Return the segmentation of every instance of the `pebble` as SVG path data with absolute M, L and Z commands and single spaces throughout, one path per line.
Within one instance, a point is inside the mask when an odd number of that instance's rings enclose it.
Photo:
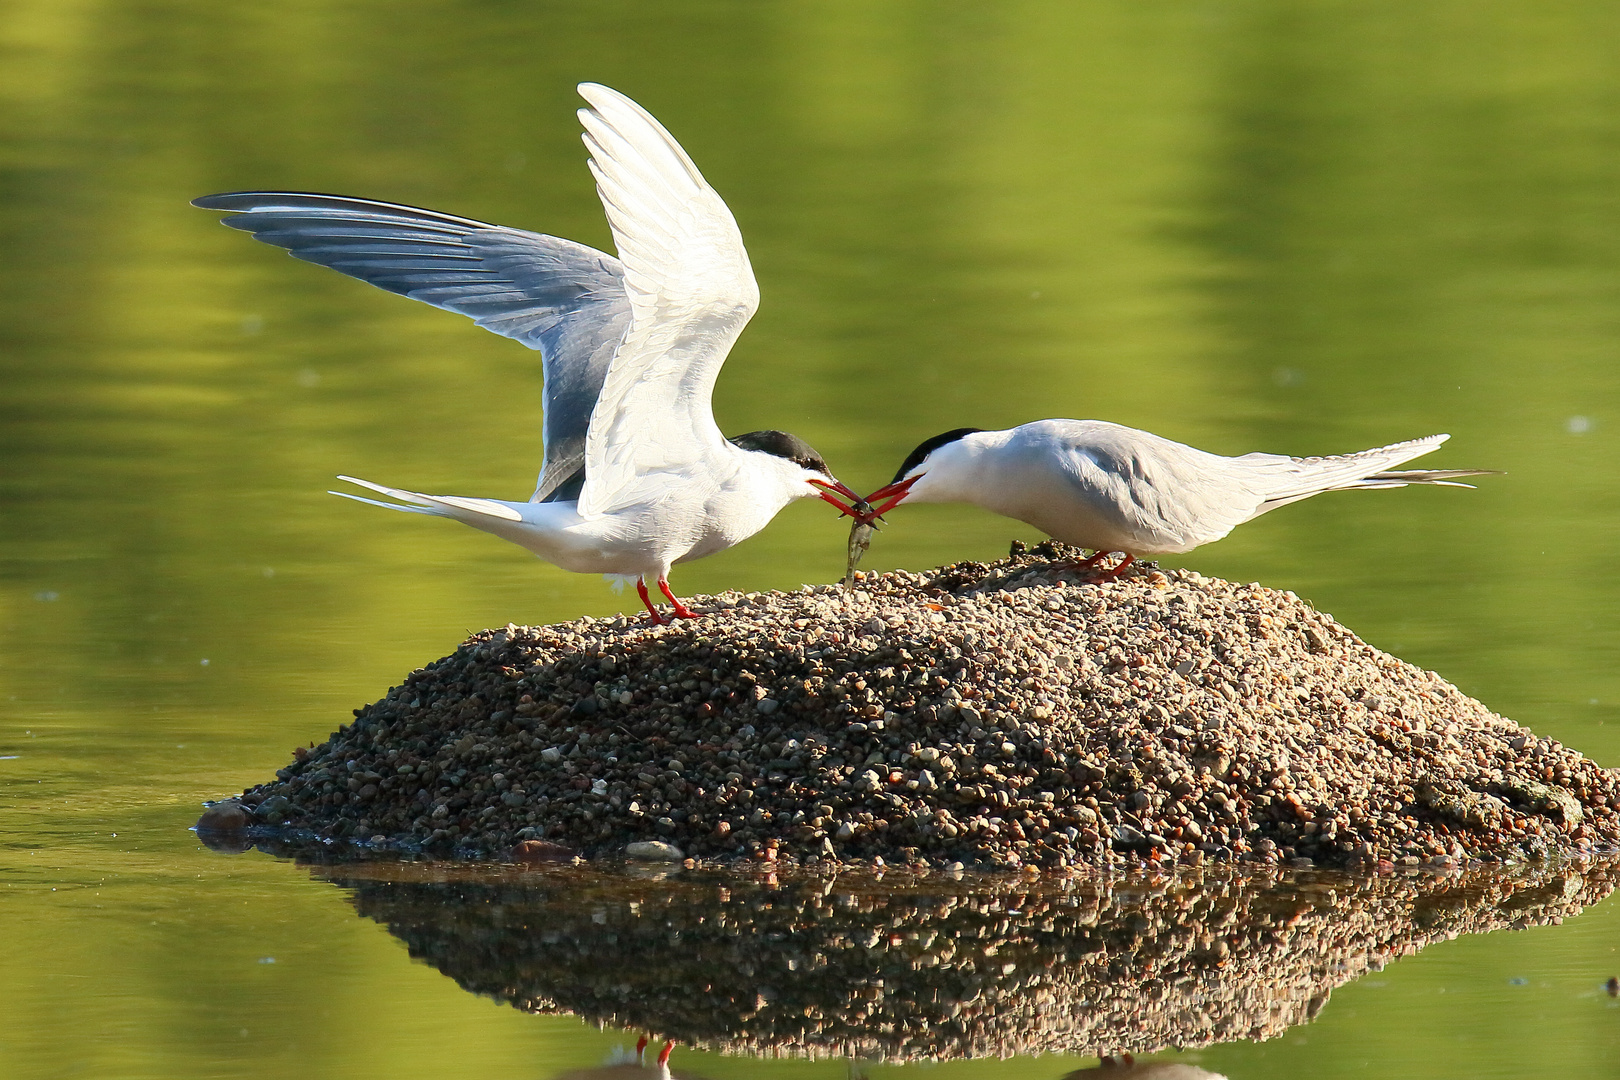
M 242 804 L 234 800 L 224 800 L 207 807 L 197 822 L 195 827 L 200 832 L 232 833 L 244 830 L 253 822 L 252 816 Z
M 678 862 L 684 860 L 686 856 L 678 846 L 661 841 L 640 841 L 627 844 L 623 852 L 627 858 L 649 861 L 661 861 Z
M 483 631 L 356 713 L 355 720 L 239 798 L 256 828 L 314 843 L 382 835 L 381 847 L 465 857 L 504 856 L 522 838 L 549 840 L 589 858 L 616 856 L 636 841 L 670 844 L 700 860 L 779 859 L 996 868 L 1246 863 L 1335 867 L 1535 859 L 1620 846 L 1620 780 L 1576 752 L 1500 717 L 1438 677 L 1377 650 L 1293 594 L 1140 564 L 1119 581 L 1096 583 L 1065 567 L 1078 553 L 1047 542 L 992 564 L 965 562 L 923 573 L 858 574 L 853 594 L 837 586 L 693 598 L 703 618 L 655 628 L 628 616 Z

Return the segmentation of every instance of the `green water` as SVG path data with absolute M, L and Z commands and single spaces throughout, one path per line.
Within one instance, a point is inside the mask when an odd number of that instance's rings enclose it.
M 1425 463 L 1506 469 L 1479 488 L 1333 495 L 1282 510 L 1177 563 L 1300 592 L 1381 647 L 1440 672 L 1506 715 L 1620 766 L 1616 523 L 1620 486 L 1620 25 L 1610 4 L 1572 0 L 1433 2 L 617 3 L 5 0 L 0 11 L 0 956 L 0 1073 L 8 1077 L 427 1076 L 546 1078 L 595 1063 L 624 1035 L 527 1015 L 464 992 L 350 907 L 342 890 L 265 855 L 216 856 L 185 831 L 202 801 L 256 781 L 472 628 L 630 609 L 596 578 L 570 576 L 472 530 L 344 504 L 323 493 L 338 471 L 427 490 L 522 499 L 540 462 L 537 357 L 462 320 L 288 259 L 186 206 L 199 193 L 253 187 L 336 191 L 407 202 L 610 245 L 572 117 L 581 78 L 623 88 L 668 124 L 737 214 L 764 299 L 719 382 L 715 409 L 727 432 L 782 426 L 810 440 L 852 487 L 874 488 L 921 438 L 955 426 L 999 427 L 1049 415 L 1107 417 L 1222 452 L 1332 453 L 1448 430 L 1454 441 Z M 1600 985 L 1620 970 L 1620 904 L 1611 899 L 1566 925 L 1440 944 L 1337 992 L 1319 1018 L 1277 1041 L 1202 1051 L 1203 1066 L 1234 1077 L 1620 1075 L 1620 1010 Z M 680 592 L 795 586 L 841 573 L 846 530 L 824 505 L 799 504 L 747 545 L 676 571 Z M 914 567 L 998 553 L 1025 529 L 964 507 L 897 512 L 866 565 Z M 687 1068 L 713 1076 L 844 1077 L 847 1066 L 685 1055 Z M 1080 1061 L 1020 1059 L 940 1066 L 950 1076 L 1057 1077 Z

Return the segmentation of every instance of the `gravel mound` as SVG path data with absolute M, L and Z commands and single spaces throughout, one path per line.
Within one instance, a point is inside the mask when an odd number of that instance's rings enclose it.
M 1614 848 L 1620 840 L 1620 778 L 1573 751 L 1500 717 L 1438 677 L 1376 650 L 1293 594 L 1146 566 L 1118 582 L 1094 583 L 1064 567 L 1075 552 L 1046 543 L 993 564 L 962 563 L 929 573 L 866 575 L 852 593 L 839 586 L 693 599 L 704 618 L 656 628 L 626 617 L 484 631 L 406 680 L 276 775 L 210 815 L 245 813 L 246 832 L 465 856 L 523 854 L 619 855 L 631 843 L 652 842 L 670 858 L 874 861 L 997 867 L 1308 860 L 1317 865 L 1498 861 Z
M 849 873 L 833 875 L 682 871 L 650 878 L 586 867 L 493 870 L 439 863 L 319 867 L 314 874 L 350 888 L 357 912 L 383 924 L 422 959 L 467 989 L 532 1012 L 568 1014 L 693 1046 L 736 1053 L 900 1059 L 1000 1056 L 1049 1052 L 1104 1055 L 1273 1038 L 1320 1013 L 1334 988 L 1434 943 L 1464 934 L 1561 921 L 1614 889 L 1618 868 L 1612 862 L 1359 875 L 1285 869 L 1245 873 L 1214 869 L 1110 878 L 1103 875 L 978 876 Z

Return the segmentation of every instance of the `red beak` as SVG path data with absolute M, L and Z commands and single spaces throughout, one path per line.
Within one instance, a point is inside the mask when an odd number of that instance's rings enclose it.
M 811 478 L 808 483 L 820 489 L 819 497 L 837 508 L 845 515 L 855 517 L 862 516 L 854 508 L 854 504 L 861 501 L 859 495 L 838 480 L 826 481 Z M 834 494 L 843 496 L 847 503 L 835 498 Z
M 920 474 L 902 479 L 876 490 L 864 500 L 871 506 L 866 519 L 868 523 L 892 510 L 904 500 L 912 486 L 926 474 Z

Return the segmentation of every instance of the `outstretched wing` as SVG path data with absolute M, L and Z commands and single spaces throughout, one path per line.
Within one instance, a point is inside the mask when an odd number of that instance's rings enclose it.
M 592 170 L 617 246 L 630 303 L 630 325 L 610 365 L 587 435 L 585 480 L 578 511 L 586 517 L 614 510 L 639 474 L 688 466 L 720 451 L 724 440 L 712 417 L 711 390 L 728 351 L 758 305 L 757 285 L 733 215 L 674 139 L 649 113 L 625 96 L 599 84 L 585 83 L 578 90 L 591 107 L 580 111 Z
M 533 501 L 544 500 L 583 466 L 590 418 L 615 351 L 632 319 L 620 261 L 592 248 L 563 239 L 426 210 L 360 198 L 296 192 L 238 192 L 196 198 L 196 207 L 234 212 L 222 222 L 290 252 L 294 257 L 323 265 L 396 293 L 471 317 L 478 325 L 541 351 L 545 384 L 544 459 Z

